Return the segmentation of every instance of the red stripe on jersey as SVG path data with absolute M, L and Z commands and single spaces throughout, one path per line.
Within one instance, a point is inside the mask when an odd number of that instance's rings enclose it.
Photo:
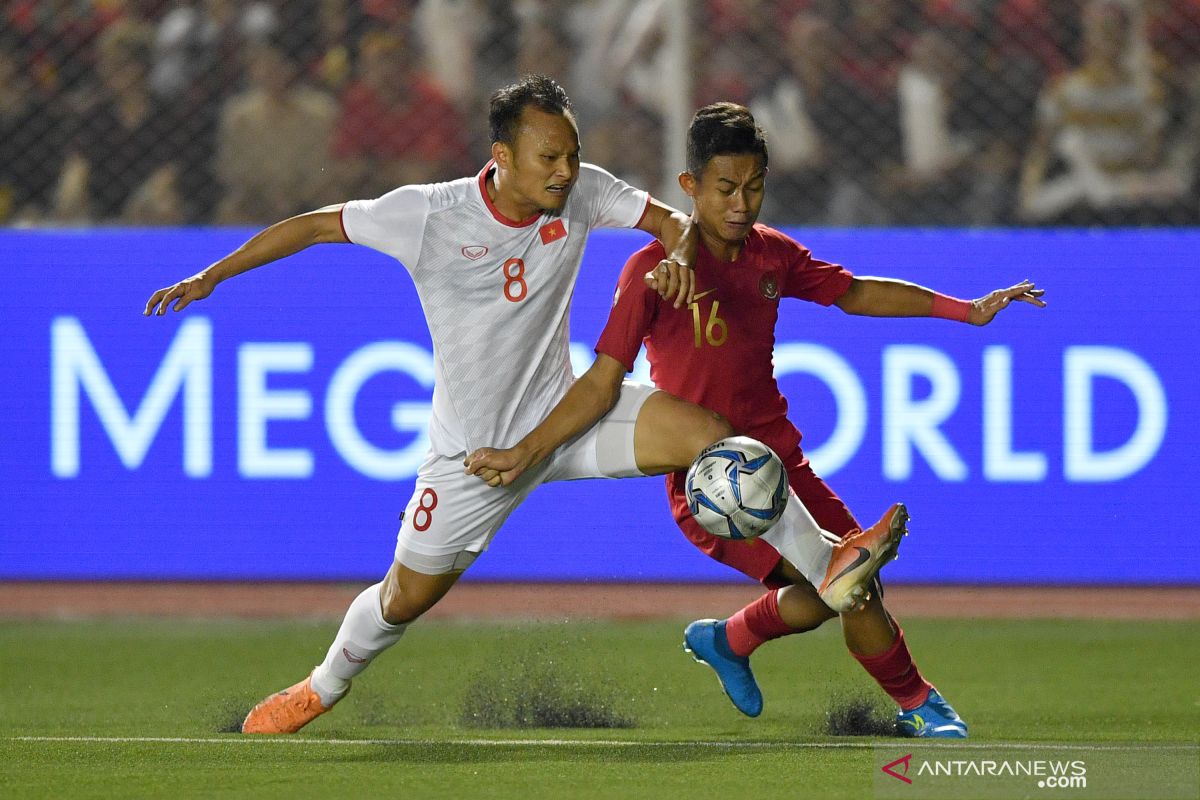
M 633 227 L 639 229 L 647 214 L 650 209 L 653 198 L 647 195 L 646 203 L 642 213 Z
M 344 215 L 345 203 L 339 208 L 339 223 L 341 230 L 343 236 L 347 242 L 352 242 L 346 230 L 344 223 Z

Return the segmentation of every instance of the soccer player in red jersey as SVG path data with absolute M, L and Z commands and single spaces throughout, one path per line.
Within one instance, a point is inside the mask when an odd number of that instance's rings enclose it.
M 863 316 L 906 317 L 935 316 L 984 326 L 1015 300 L 1043 308 L 1042 291 L 1027 281 L 971 301 L 956 299 L 904 281 L 855 276 L 841 266 L 814 259 L 810 251 L 785 234 L 756 222 L 764 197 L 768 158 L 765 138 L 746 107 L 719 102 L 697 111 L 688 132 L 687 167 L 679 183 L 693 201 L 693 219 L 699 230 L 695 299 L 687 309 L 674 309 L 651 288 L 647 275 L 663 257 L 662 244 L 652 243 L 629 258 L 621 276 L 612 312 L 597 347 L 597 360 L 553 413 L 567 412 L 584 429 L 591 423 L 581 398 L 620 383 L 645 342 L 654 385 L 724 416 L 737 432 L 764 441 L 782 457 L 792 489 L 823 529 L 844 538 L 861 527 L 837 494 L 812 469 L 800 446 L 801 433 L 787 417 L 787 403 L 774 379 L 772 357 L 780 298 L 795 297 Z M 697 620 L 685 630 L 685 647 L 715 670 L 734 705 L 752 717 L 762 709 L 762 698 L 749 666 L 749 656 L 766 641 L 811 629 L 836 616 L 802 575 L 767 542 L 723 540 L 702 529 L 689 512 L 683 471 L 666 477 L 673 515 L 684 534 L 706 554 L 763 583 L 770 591 L 726 620 Z M 897 732 L 910 737 L 966 737 L 967 725 L 917 669 L 897 621 L 887 612 L 877 589 L 863 608 L 840 614 L 848 650 L 899 706 Z M 512 479 L 505 469 L 525 467 L 520 444 L 509 450 L 477 453 L 469 468 L 484 478 Z

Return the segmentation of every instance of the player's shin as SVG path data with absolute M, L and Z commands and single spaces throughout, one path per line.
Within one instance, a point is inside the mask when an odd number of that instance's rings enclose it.
M 403 636 L 408 624 L 391 625 L 385 621 L 382 614 L 380 596 L 381 582 L 367 588 L 351 603 L 340 628 L 323 662 L 313 671 L 311 685 L 327 708 L 337 702 L 349 689 L 351 680 L 366 668 L 376 656 L 393 645 Z
M 780 521 L 770 530 L 760 537 L 769 543 L 815 587 L 820 586 L 825 578 L 837 537 L 821 529 L 809 512 L 793 491 L 789 490 L 789 500 Z
M 920 706 L 925 700 L 932 685 L 925 680 L 916 665 L 907 646 L 902 630 L 896 624 L 895 629 L 895 638 L 891 646 L 883 652 L 873 655 L 864 655 L 851 650 L 851 654 L 901 708 L 905 711 Z

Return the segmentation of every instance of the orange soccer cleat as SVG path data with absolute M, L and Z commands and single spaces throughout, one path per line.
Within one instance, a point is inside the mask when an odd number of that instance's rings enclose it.
M 257 704 L 248 714 L 242 724 L 241 732 L 245 734 L 290 734 L 296 732 L 320 715 L 325 713 L 332 708 L 323 705 L 318 695 L 311 687 L 311 673 L 303 681 L 269 696 Z
M 820 598 L 832 609 L 840 613 L 859 609 L 869 600 L 871 583 L 883 565 L 895 558 L 901 540 L 907 533 L 908 512 L 902 503 L 894 503 L 874 526 L 846 537 L 834 547 L 824 581 L 819 588 Z

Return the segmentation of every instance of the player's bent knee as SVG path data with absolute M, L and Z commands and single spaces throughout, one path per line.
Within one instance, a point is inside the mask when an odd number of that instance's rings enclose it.
M 413 622 L 435 605 L 445 595 L 445 590 L 437 586 L 411 586 L 395 585 L 389 589 L 386 583 L 381 592 L 381 610 L 384 621 L 391 625 L 396 625 Z M 446 576 L 450 581 L 457 580 L 456 576 Z
M 707 423 L 703 432 L 703 437 L 706 441 L 702 448 L 712 443 L 735 435 L 736 433 L 731 424 L 721 415 L 715 412 L 706 412 L 707 418 Z
M 380 593 L 381 611 L 384 621 L 391 625 L 413 622 L 435 605 L 449 590 L 462 574 L 462 569 L 436 575 L 422 574 L 396 562 L 383 582 Z
M 702 450 L 714 442 L 734 434 L 732 427 L 723 417 L 699 406 L 663 392 L 655 392 L 646 401 L 638 415 L 635 432 L 635 457 L 638 468 L 647 475 L 685 469 L 692 463 Z
M 689 416 L 681 439 L 687 443 L 687 456 L 686 460 L 690 463 L 706 448 L 713 443 L 737 434 L 725 418 L 719 414 L 694 406 L 695 412 Z

